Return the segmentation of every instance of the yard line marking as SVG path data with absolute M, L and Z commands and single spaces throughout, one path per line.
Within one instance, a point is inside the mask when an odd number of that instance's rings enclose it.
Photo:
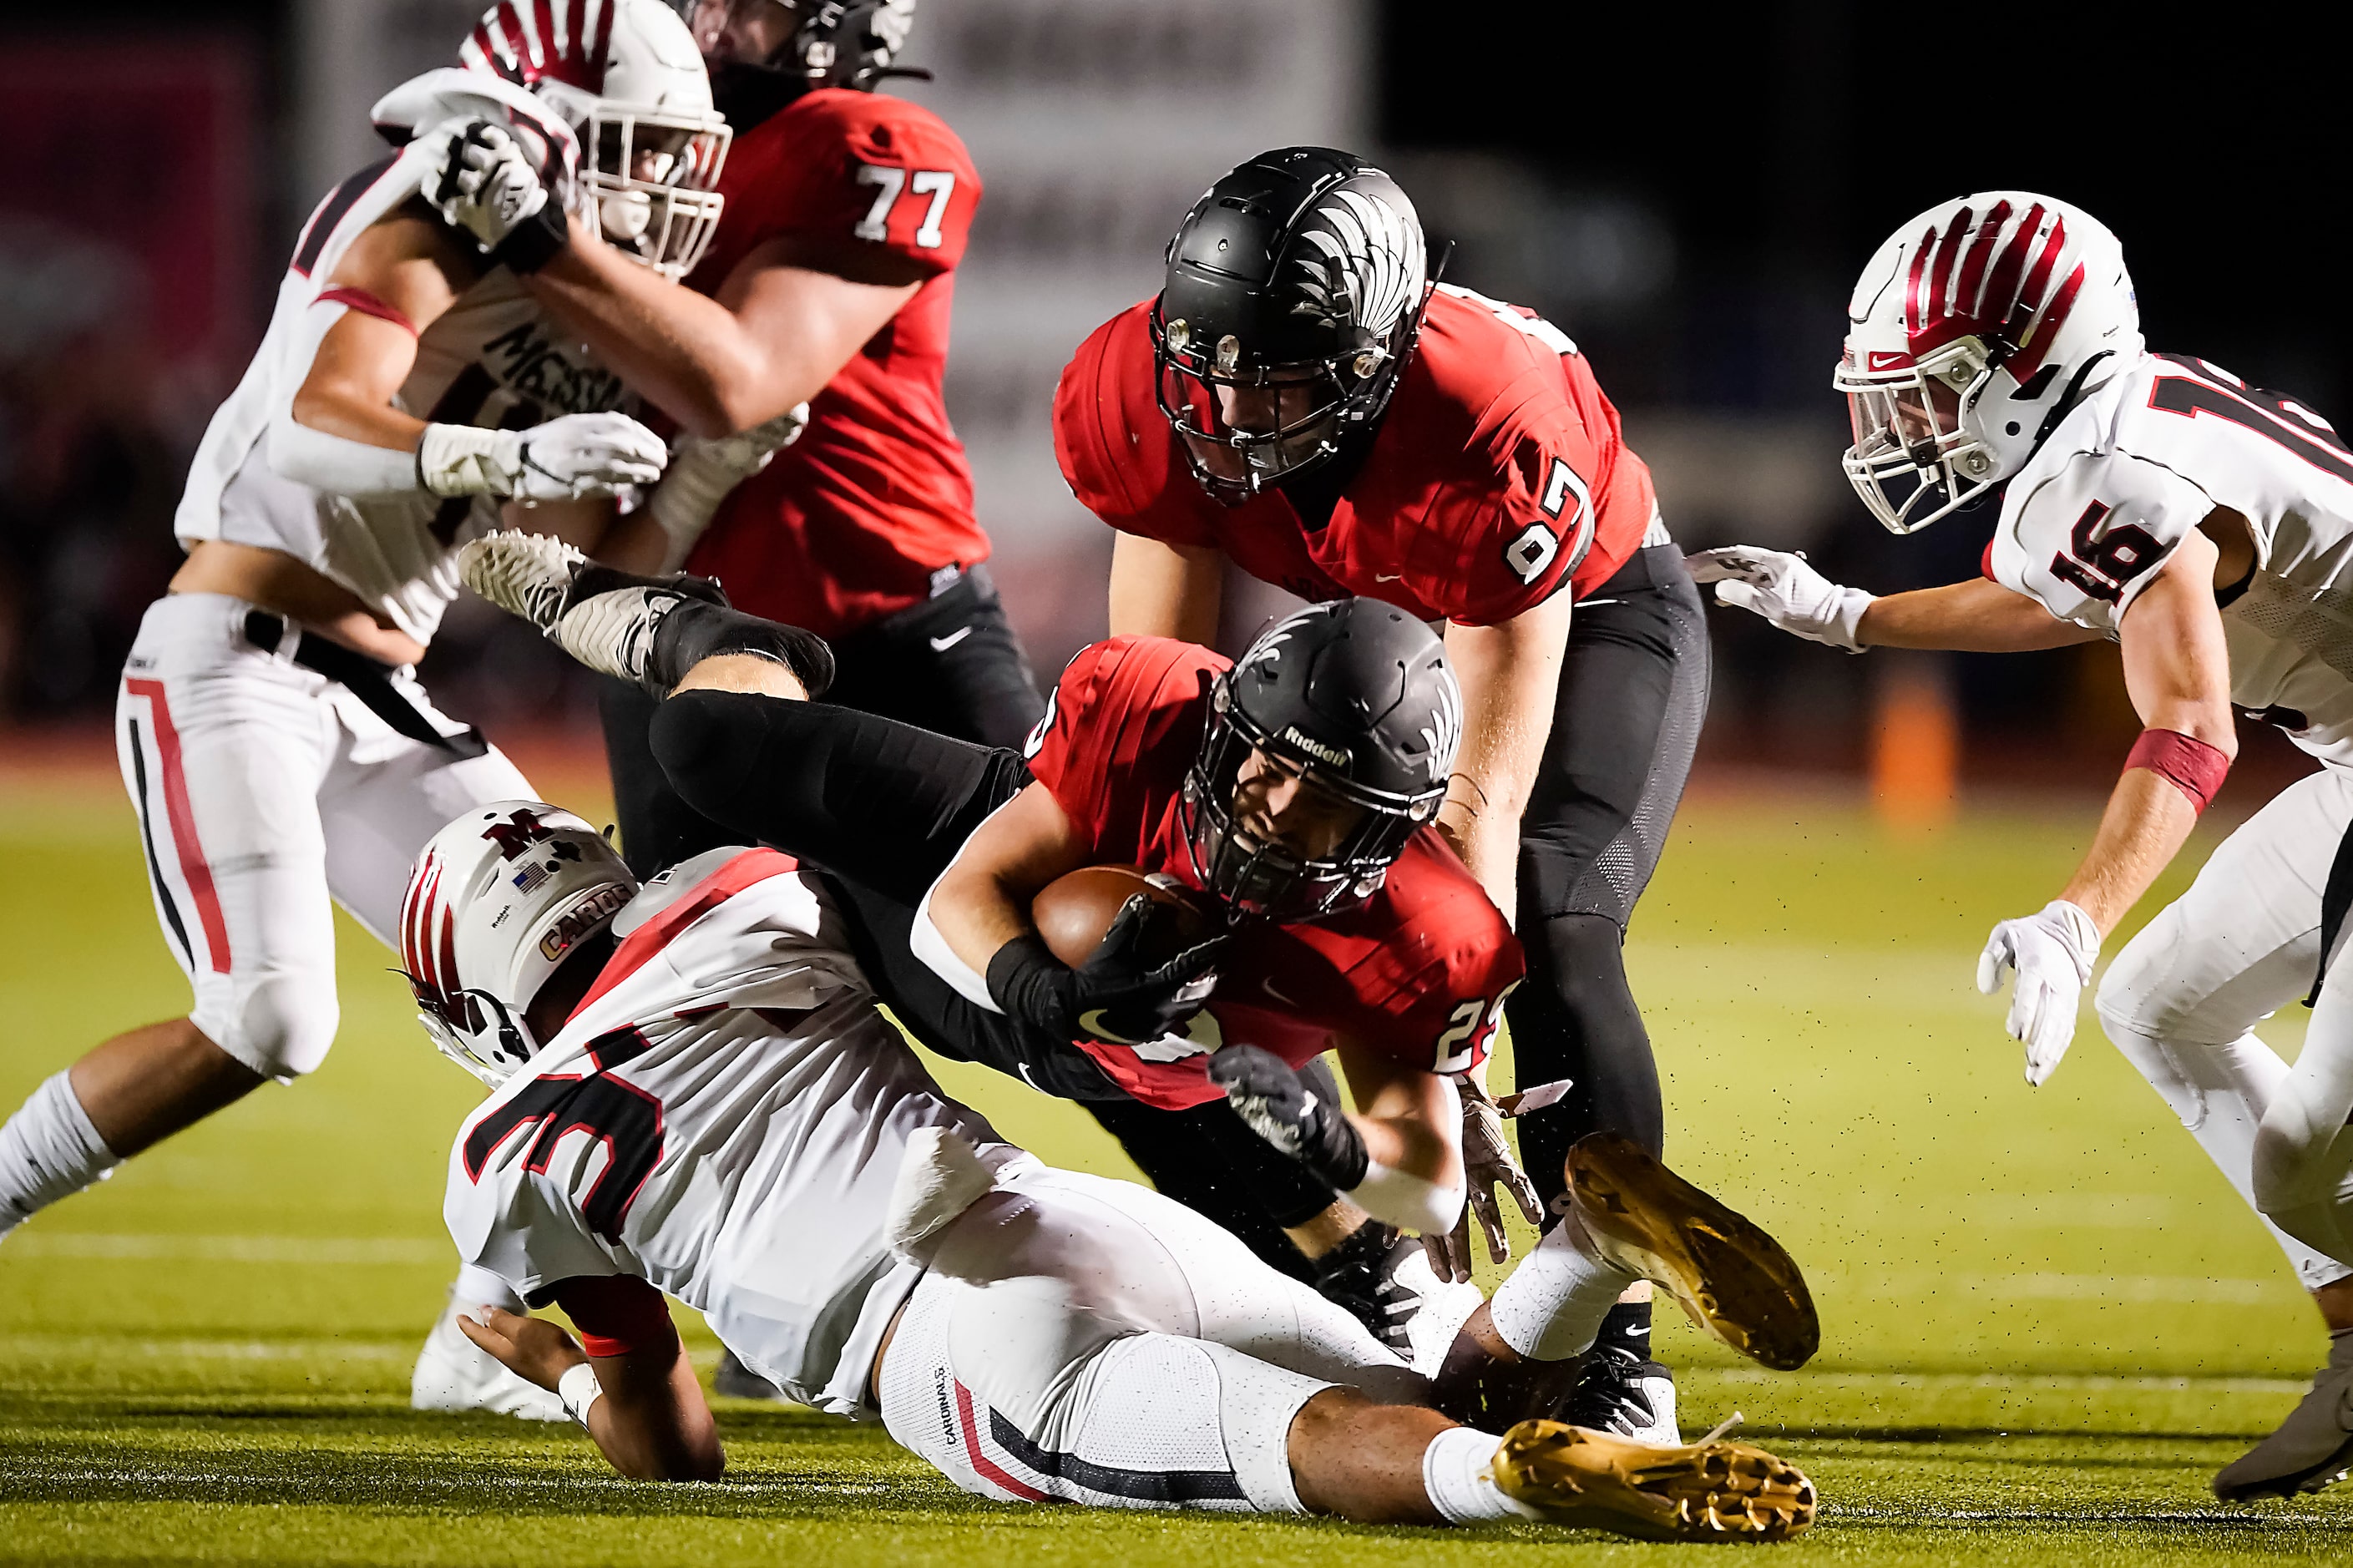
M 2000 1373 L 1871 1372 L 1810 1371 L 1795 1375 L 1752 1367 L 1691 1368 L 1694 1376 L 1739 1384 L 1754 1384 L 1797 1389 L 1817 1388 L 1831 1384 L 1897 1390 L 1951 1391 L 1990 1389 L 2021 1393 L 2177 1393 L 2301 1394 L 2309 1388 L 2306 1380 L 2283 1378 Z
M 2049 1272 L 1959 1273 L 1914 1268 L 1870 1271 L 1827 1268 L 1812 1271 L 1812 1279 L 1825 1289 L 1877 1300 L 1915 1300 L 1975 1295 L 1995 1300 L 2064 1301 L 2093 1300 L 2136 1304 L 2200 1305 L 2203 1304 L 2252 1305 L 2290 1299 L 2295 1288 L 2284 1277 L 2277 1280 L 2187 1276 L 2114 1276 Z
M 32 1229 L 11 1239 L 3 1257 L 35 1257 L 94 1260 L 123 1260 L 351 1266 L 448 1264 L 455 1261 L 455 1250 L 447 1241 L 398 1237 L 313 1237 L 290 1236 L 47 1232 Z
M 23 1357 L 117 1356 L 132 1355 L 158 1358 L 247 1361 L 326 1359 L 380 1361 L 413 1361 L 420 1341 L 349 1340 L 219 1341 L 191 1338 L 144 1340 L 119 1336 L 26 1333 L 0 1335 L 0 1355 Z

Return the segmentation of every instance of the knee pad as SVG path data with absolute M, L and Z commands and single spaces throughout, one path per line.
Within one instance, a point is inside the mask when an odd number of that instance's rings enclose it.
M 282 1083 L 314 1071 L 324 1060 L 339 1029 L 340 1010 L 332 975 L 279 973 L 240 986 L 224 1018 L 193 1016 L 192 1020 L 220 1049 L 258 1073 Z

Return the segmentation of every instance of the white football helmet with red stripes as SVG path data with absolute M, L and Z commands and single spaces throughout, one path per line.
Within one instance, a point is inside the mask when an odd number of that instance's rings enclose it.
M 419 1020 L 439 1050 L 488 1084 L 497 1085 L 530 1058 L 540 1047 L 523 1016 L 543 984 L 584 942 L 606 930 L 639 888 L 617 854 L 588 823 L 573 814 L 537 801 L 510 800 L 478 807 L 448 824 L 429 841 L 413 867 L 399 923 L 402 963 L 420 1008 Z
M 1900 227 L 1866 266 L 1849 305 L 1850 327 L 1834 385 L 1848 395 L 1854 439 L 1842 462 L 1848 479 L 1873 514 L 1894 533 L 1914 532 L 2015 472 L 2055 424 L 2092 386 L 2136 363 L 2144 348 L 2133 287 L 2116 238 L 2106 227 L 2073 205 L 2022 192 L 1990 192 L 1941 204 Z
M 659 0 L 501 0 L 482 16 L 459 51 L 461 65 L 531 89 L 558 110 L 579 133 L 589 225 L 625 254 L 674 279 L 690 272 L 709 244 L 723 203 L 714 187 L 733 133 L 715 109 L 702 54 L 681 16 Z

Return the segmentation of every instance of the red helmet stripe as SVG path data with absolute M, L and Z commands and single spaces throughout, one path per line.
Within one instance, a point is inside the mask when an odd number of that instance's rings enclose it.
M 1938 244 L 1931 267 L 1928 316 L 1932 319 L 1953 315 L 1958 303 L 1950 289 L 1956 264 L 1973 215 L 1970 209 L 1964 207 L 1954 216 Z
M 2081 262 L 2059 287 L 2049 304 L 2029 330 L 2027 340 L 2010 365 L 2012 374 L 2022 381 L 2039 368 L 2052 342 L 2056 339 L 2070 312 L 2086 276 L 2086 267 Z
M 436 967 L 438 987 L 446 1001 L 453 1001 L 460 981 L 455 948 L 455 910 L 445 906 L 442 911 L 441 927 L 439 936 L 439 961 Z
M 1916 244 L 1906 280 L 1905 303 L 1905 322 L 1907 337 L 1915 340 L 1921 335 L 1925 324 L 1924 303 L 1924 285 L 1930 252 L 1936 237 L 1933 226 Z
M 589 90 L 601 92 L 609 58 L 609 49 L 615 12 L 619 0 L 605 0 L 599 15 L 593 49 L 589 51 L 586 63 L 589 72 L 589 79 L 581 84 Z
M 2019 300 L 2021 337 L 2033 331 L 2031 316 L 2042 309 L 2057 265 L 2066 244 L 2064 217 L 2055 217 L 2050 233 L 2020 290 Z
M 574 42 L 568 31 L 559 35 L 557 12 L 551 0 L 535 0 L 534 12 L 541 49 L 544 58 L 561 60 Z M 564 19 L 569 21 L 569 10 L 567 6 Z
M 1964 257 L 1954 291 L 1955 313 L 1980 324 L 2007 303 L 1980 294 L 1988 265 L 2001 238 L 2004 222 L 2011 213 L 2007 202 L 1998 202 L 1986 216 L 1976 237 Z
M 2027 210 L 2009 244 L 2003 247 L 1986 286 L 1986 308 L 1982 313 L 1988 321 L 2000 320 L 1997 334 L 2010 341 L 2018 317 L 2018 287 L 2028 256 L 2047 209 L 2039 202 Z

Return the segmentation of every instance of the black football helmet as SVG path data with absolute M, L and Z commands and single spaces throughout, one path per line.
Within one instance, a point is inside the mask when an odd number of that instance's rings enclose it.
M 929 78 L 926 71 L 893 67 L 893 59 L 905 47 L 918 0 L 681 0 L 681 8 L 705 55 L 716 106 L 740 134 L 807 91 L 827 86 L 872 91 L 882 79 L 892 76 Z M 721 47 L 731 18 L 745 7 L 775 5 L 788 13 L 794 24 L 790 36 L 762 62 L 728 58 Z
M 1167 247 L 1165 286 L 1151 312 L 1150 329 L 1158 366 L 1159 400 L 1197 479 L 1213 497 L 1232 505 L 1331 458 L 1349 431 L 1368 429 L 1382 413 L 1413 347 L 1429 295 L 1423 233 L 1411 202 L 1388 174 L 1347 152 L 1296 146 L 1260 154 L 1220 178 L 1195 205 Z
M 1434 818 L 1445 794 L 1462 731 L 1462 699 L 1441 642 L 1426 625 L 1389 604 L 1350 598 L 1303 608 L 1268 628 L 1211 688 L 1209 714 L 1200 746 L 1184 785 L 1180 810 L 1196 872 L 1232 911 L 1286 921 L 1314 919 L 1373 896 L 1413 832 Z M 1233 806 L 1241 768 L 1253 752 L 1264 753 L 1324 793 L 1360 809 L 1361 820 L 1327 856 L 1310 858 L 1252 837 Z

